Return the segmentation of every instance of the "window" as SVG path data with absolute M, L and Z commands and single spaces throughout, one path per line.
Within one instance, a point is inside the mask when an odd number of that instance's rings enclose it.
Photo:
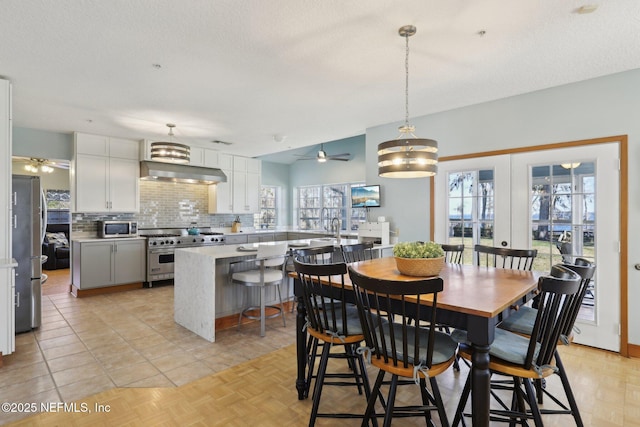
M 359 224 L 365 221 L 366 217 L 366 213 L 365 209 L 351 209 L 351 186 L 356 186 L 365 185 L 362 183 L 344 184 L 338 184 L 315 186 L 298 187 L 297 190 L 298 195 L 297 200 L 297 224 L 300 229 L 311 230 L 320 230 L 331 231 L 331 223 L 336 217 L 340 222 L 341 230 L 357 230 Z
M 63 190 L 49 189 L 45 191 L 45 195 L 47 208 L 47 223 L 52 224 L 71 224 L 70 201 L 70 190 Z
M 448 235 L 447 242 L 454 244 L 465 244 L 465 253 L 463 257 L 465 263 L 471 263 L 473 259 L 472 250 L 475 244 L 493 246 L 494 210 L 494 171 L 481 169 L 456 172 L 448 174 Z
M 255 227 L 263 229 L 271 229 L 275 228 L 277 221 L 278 197 L 279 190 L 278 187 L 272 186 L 261 186 L 260 207 L 260 213 L 254 216 Z

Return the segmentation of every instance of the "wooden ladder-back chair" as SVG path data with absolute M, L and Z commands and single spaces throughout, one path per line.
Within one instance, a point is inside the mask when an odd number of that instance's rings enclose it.
M 512 392 L 511 404 L 507 405 L 503 400 L 497 399 L 501 409 L 490 409 L 491 420 L 513 424 L 517 422 L 526 423 L 526 419 L 533 419 L 537 427 L 543 426 L 541 415 L 533 385 L 533 381 L 545 379 L 558 369 L 554 364 L 554 358 L 558 341 L 566 329 L 571 317 L 570 313 L 573 301 L 577 298 L 581 280 L 578 274 L 563 266 L 557 265 L 552 267 L 551 276 L 544 276 L 539 279 L 540 298 L 532 333 L 527 337 L 500 328 L 496 328 L 494 341 L 489 350 L 489 367 L 493 374 L 511 376 L 512 382 L 506 388 Z M 464 411 L 470 392 L 471 371 L 461 396 L 454 420 L 454 426 L 464 422 Z M 457 330 L 453 334 L 460 334 L 457 339 L 460 344 L 458 354 L 466 360 L 471 360 L 472 348 L 467 342 L 465 332 Z M 504 383 L 491 382 L 492 389 L 505 389 Z M 495 399 L 498 394 L 491 393 Z
M 328 412 L 320 413 L 319 408 L 323 387 L 327 385 L 348 386 L 357 386 L 360 395 L 363 389 L 368 400 L 371 392 L 362 355 L 354 350 L 364 339 L 363 331 L 357 309 L 354 305 L 343 302 L 351 291 L 345 287 L 345 277 L 347 269 L 346 263 L 322 264 L 302 263 L 295 259 L 294 264 L 302 288 L 302 296 L 307 315 L 307 331 L 315 340 L 323 342 L 323 347 L 313 392 L 313 400 L 309 426 L 314 426 L 317 417 L 346 418 L 363 418 L 362 413 L 358 414 L 332 413 Z M 328 357 L 349 359 L 350 372 L 338 373 L 327 373 Z M 331 347 L 343 346 L 344 352 L 331 351 Z M 338 378 L 337 382 L 328 380 Z
M 463 262 L 464 244 L 440 244 L 445 253 L 445 262 L 452 264 L 462 264 Z
M 291 272 L 295 271 L 293 264 L 293 258 L 297 259 L 301 262 L 306 263 L 319 264 L 334 263 L 335 246 L 331 245 L 329 246 L 323 246 L 307 248 L 292 249 L 290 252 L 290 257 L 287 266 L 287 271 Z M 295 306 L 295 302 L 291 308 L 291 312 L 293 313 Z
M 563 263 L 562 265 L 578 274 L 581 278 L 579 289 L 570 307 L 566 325 L 560 337 L 561 343 L 567 345 L 571 343 L 575 323 L 588 287 L 595 273 L 596 265 L 583 258 L 576 258 L 573 264 Z M 568 403 L 568 407 L 555 396 L 546 390 L 541 381 L 536 383 L 536 388 L 538 392 L 538 402 L 542 403 L 543 395 L 548 395 L 561 409 L 541 409 L 541 414 L 567 414 L 573 416 L 577 426 L 584 426 L 567 374 L 559 354 L 556 349 L 555 358 L 557 369 L 556 374 L 560 377 L 564 392 Z M 523 306 L 497 326 L 503 329 L 520 334 L 530 336 L 533 330 L 538 309 L 527 306 Z
M 437 425 L 432 418 L 432 412 L 437 412 L 439 419 L 439 425 L 448 426 L 448 422 L 436 377 L 450 367 L 455 357 L 456 344 L 449 335 L 430 327 L 409 324 L 409 319 L 419 319 L 422 310 L 421 303 L 428 300 L 431 304 L 429 323 L 434 326 L 436 318 L 437 296 L 443 288 L 443 278 L 436 277 L 410 281 L 396 281 L 377 279 L 364 276 L 349 268 L 350 275 L 363 325 L 366 345 L 363 350 L 370 353 L 372 365 L 380 369 L 368 403 L 362 426 L 371 419 L 375 420 L 374 406 L 379 396 L 382 400 L 380 390 L 386 372 L 392 375 L 387 400 L 383 405 L 385 409 L 384 426 L 390 426 L 393 416 L 400 417 L 416 416 L 425 418 L 427 425 Z M 421 405 L 395 407 L 395 397 L 398 385 L 404 384 L 419 385 L 421 400 Z M 431 391 L 427 390 L 427 379 L 430 383 Z
M 322 246 L 306 248 L 302 248 L 294 250 L 294 258 L 303 263 L 318 264 L 325 264 L 334 263 L 334 259 L 335 247 L 332 245 L 328 246 Z
M 300 263 L 311 264 L 330 264 L 334 262 L 335 252 L 335 246 L 330 245 L 328 246 L 322 246 L 296 249 L 292 251 L 292 258 Z M 310 334 L 308 338 L 306 349 L 307 355 L 307 371 L 305 397 L 308 397 L 312 381 L 317 377 L 315 362 L 320 355 L 318 351 L 318 347 L 324 345 L 316 337 Z M 349 365 L 353 368 L 351 361 L 349 359 Z M 292 262 L 292 268 L 295 272 L 295 268 Z
M 501 247 L 495 247 L 480 245 L 475 245 L 474 250 L 476 254 L 476 263 L 480 266 L 486 266 L 510 269 L 525 270 L 531 270 L 534 260 L 537 255 L 537 249 L 516 249 Z
M 341 245 L 341 252 L 345 263 L 357 262 L 362 261 L 369 260 L 373 259 L 373 242 L 365 242 L 351 245 Z

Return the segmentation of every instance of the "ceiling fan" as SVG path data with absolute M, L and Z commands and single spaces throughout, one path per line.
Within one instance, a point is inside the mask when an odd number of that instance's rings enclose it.
M 54 171 L 53 167 L 54 168 L 69 170 L 69 165 L 68 161 L 56 161 L 40 158 L 26 157 L 14 156 L 13 158 L 15 161 L 20 162 L 25 164 L 24 169 L 30 172 L 35 173 L 41 172 L 46 173 L 50 173 Z
M 307 156 L 300 156 L 299 160 L 316 160 L 322 164 L 328 160 L 349 161 L 351 157 L 351 153 L 344 153 L 331 155 L 327 155 L 323 148 L 323 144 L 321 144 L 320 149 L 315 157 Z

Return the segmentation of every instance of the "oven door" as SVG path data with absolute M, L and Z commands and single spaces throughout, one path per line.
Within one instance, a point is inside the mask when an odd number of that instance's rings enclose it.
M 175 250 L 172 248 L 168 249 L 153 249 L 149 250 L 148 254 L 147 277 L 147 281 L 150 282 L 156 280 L 173 279 L 174 267 L 174 254 Z

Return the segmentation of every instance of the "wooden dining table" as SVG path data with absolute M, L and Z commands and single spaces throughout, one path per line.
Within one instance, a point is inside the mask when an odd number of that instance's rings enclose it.
M 495 328 L 500 319 L 505 317 L 516 306 L 532 298 L 536 292 L 538 279 L 543 273 L 535 272 L 466 265 L 446 264 L 440 274 L 444 282 L 444 290 L 438 294 L 437 307 L 437 315 L 438 323 L 466 330 L 473 349 L 471 380 L 472 419 L 474 427 L 489 426 L 490 385 L 489 350 L 494 338 Z M 306 363 L 307 359 L 305 322 L 306 311 L 302 302 L 300 285 L 296 279 L 294 291 L 298 299 L 297 328 L 296 337 L 298 370 L 296 383 L 299 399 L 305 399 L 306 381 Z M 349 264 L 356 272 L 367 276 L 386 280 L 407 281 L 419 280 L 424 278 L 403 275 L 398 271 L 393 256 Z M 431 301 L 420 301 L 425 307 L 425 315 L 430 311 Z M 346 276 L 345 281 L 350 284 L 350 280 Z

